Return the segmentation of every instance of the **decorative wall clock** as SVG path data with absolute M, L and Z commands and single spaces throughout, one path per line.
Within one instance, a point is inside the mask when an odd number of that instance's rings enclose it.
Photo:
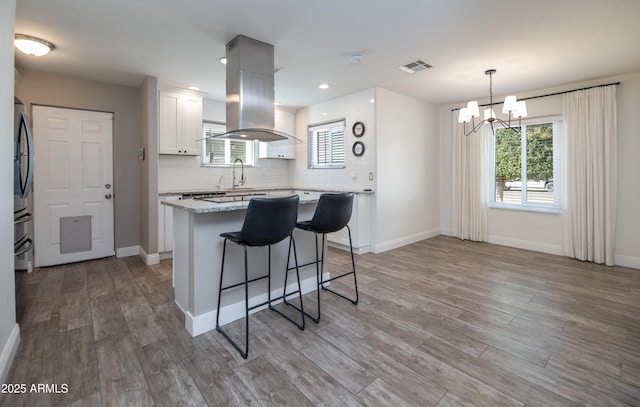
M 365 148 L 364 144 L 360 141 L 356 141 L 353 145 L 352 147 L 352 151 L 354 155 L 354 156 L 359 157 L 363 155 L 365 150 Z
M 360 137 L 364 135 L 365 131 L 365 127 L 364 123 L 360 122 L 355 122 L 357 123 L 354 123 L 352 130 L 353 135 L 356 137 Z

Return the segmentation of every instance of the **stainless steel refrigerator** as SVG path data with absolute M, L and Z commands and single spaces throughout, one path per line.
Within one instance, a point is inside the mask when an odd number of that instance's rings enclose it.
M 14 120 L 15 125 L 14 138 L 14 237 L 15 269 L 30 271 L 33 263 L 33 226 L 31 221 L 33 217 L 30 210 L 33 206 L 29 203 L 29 195 L 33 178 L 34 158 L 33 140 L 29 123 L 24 104 L 17 97 L 15 101 Z

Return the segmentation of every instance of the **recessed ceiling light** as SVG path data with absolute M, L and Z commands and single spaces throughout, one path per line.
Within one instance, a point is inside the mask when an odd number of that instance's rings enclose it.
M 318 87 L 321 89 L 327 89 L 331 86 L 330 85 L 325 83 L 326 84 L 320 84 Z
M 39 38 L 21 34 L 15 34 L 14 39 L 14 43 L 17 48 L 22 52 L 28 55 L 35 56 L 43 56 L 47 54 L 56 47 L 48 41 Z
M 274 105 L 277 106 L 281 105 L 281 103 L 276 101 L 274 101 Z
M 225 57 L 223 57 L 219 59 L 219 62 L 224 65 L 228 64 L 227 63 L 227 58 Z
M 201 90 L 200 89 L 200 88 L 196 86 L 189 86 L 188 89 L 195 91 Z
M 371 103 L 375 103 L 375 99 L 373 98 L 372 98 L 368 101 Z

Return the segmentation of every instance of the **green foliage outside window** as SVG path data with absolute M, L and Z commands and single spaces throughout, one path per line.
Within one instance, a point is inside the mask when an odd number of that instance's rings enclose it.
M 509 128 L 498 128 L 495 132 L 495 178 L 496 192 L 495 201 L 502 202 L 505 189 L 507 182 L 522 181 L 523 188 L 527 188 L 525 183 L 535 181 L 546 182 L 553 179 L 554 164 L 553 153 L 553 122 Z M 522 162 L 522 151 L 524 147 L 526 162 Z M 525 143 L 521 140 L 525 133 Z

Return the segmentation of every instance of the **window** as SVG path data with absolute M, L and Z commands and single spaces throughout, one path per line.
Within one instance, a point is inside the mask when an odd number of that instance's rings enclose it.
M 225 166 L 232 165 L 235 160 L 239 158 L 243 161 L 245 165 L 254 165 L 254 141 L 237 140 L 218 138 L 206 138 L 215 135 L 226 133 L 226 128 L 224 124 L 208 122 L 203 122 L 203 135 L 205 138 L 203 141 L 203 146 L 202 165 L 218 165 Z
M 345 120 L 338 121 L 308 127 L 308 168 L 345 168 Z
M 524 123 L 520 126 L 508 129 L 502 127 L 496 128 L 492 149 L 492 174 L 493 186 L 491 195 L 494 206 L 518 208 L 526 208 L 534 210 L 558 210 L 560 206 L 559 184 L 560 180 L 562 124 L 559 118 L 546 118 Z

